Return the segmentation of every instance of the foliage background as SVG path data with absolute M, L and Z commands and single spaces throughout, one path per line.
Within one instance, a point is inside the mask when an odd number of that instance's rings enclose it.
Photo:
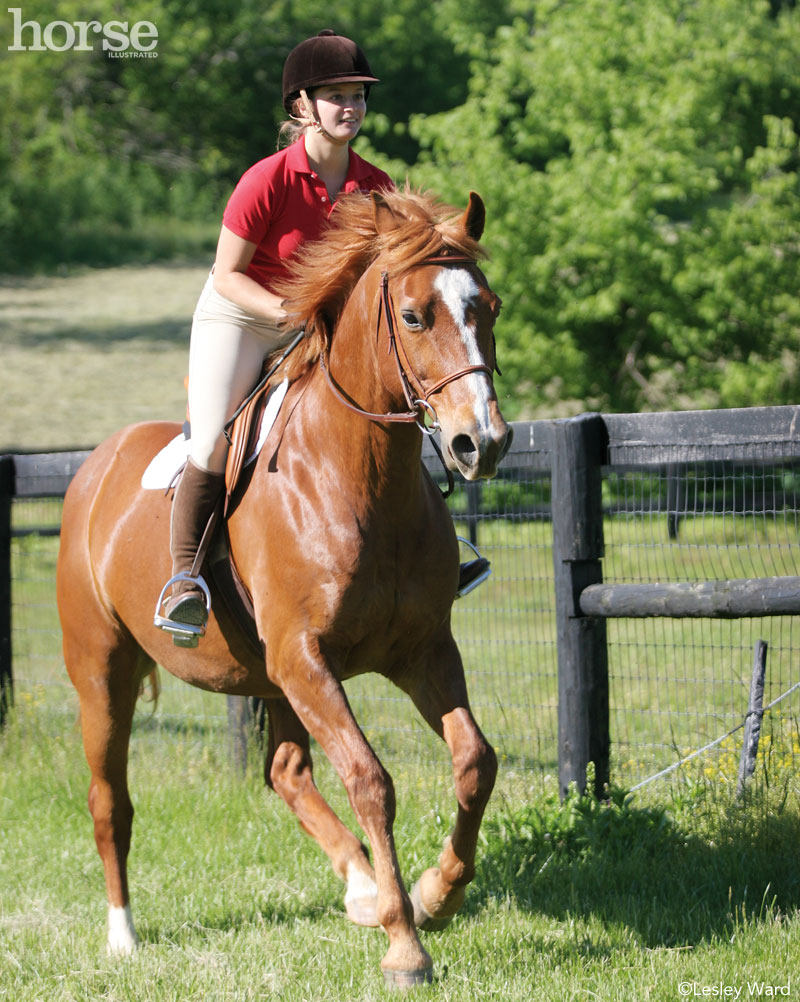
M 244 168 L 275 149 L 283 59 L 295 42 L 328 25 L 361 41 L 383 83 L 372 91 L 368 122 L 358 150 L 392 172 L 461 205 L 471 187 L 488 203 L 488 276 L 506 303 L 498 331 L 503 376 L 499 387 L 507 417 L 556 416 L 588 409 L 625 410 L 795 403 L 798 386 L 800 203 L 800 11 L 787 0 L 503 0 L 488 6 L 478 0 L 187 0 L 62 0 L 21 4 L 25 21 L 151 20 L 158 29 L 157 59 L 109 59 L 97 42 L 91 52 L 11 51 L 12 15 L 0 18 L 0 271 L 28 272 L 76 263 L 106 265 L 200 253 L 210 258 L 224 202 Z

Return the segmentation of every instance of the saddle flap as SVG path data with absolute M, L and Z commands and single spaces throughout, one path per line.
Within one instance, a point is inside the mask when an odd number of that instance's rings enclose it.
M 245 465 L 255 446 L 257 440 L 266 402 L 270 389 L 269 383 L 265 385 L 245 406 L 235 420 L 231 429 L 231 443 L 228 454 L 225 473 L 226 492 L 228 496 L 232 495 Z

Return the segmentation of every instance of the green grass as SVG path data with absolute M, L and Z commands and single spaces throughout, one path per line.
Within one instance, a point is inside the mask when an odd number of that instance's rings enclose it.
M 161 419 L 182 421 L 185 413 L 184 378 L 188 369 L 188 348 L 192 313 L 212 260 L 212 253 L 201 263 L 80 270 L 70 274 L 44 278 L 0 278 L 0 341 L 3 347 L 4 401 L 0 417 L 0 451 L 94 446 L 120 427 L 142 420 Z
M 437 981 L 422 996 L 434 1000 L 675 1000 L 681 985 L 748 987 L 748 981 L 784 985 L 800 968 L 800 897 L 797 693 L 766 720 L 756 778 L 744 807 L 733 803 L 739 736 L 628 802 L 620 796 L 607 807 L 574 796 L 562 807 L 555 796 L 557 679 L 549 523 L 482 524 L 479 538 L 494 566 L 493 580 L 455 607 L 454 620 L 477 717 L 500 754 L 500 779 L 484 825 L 478 874 L 461 916 L 445 934 L 424 940 L 436 963 Z M 164 677 L 158 712 L 144 702 L 137 713 L 129 774 L 137 814 L 132 855 L 132 897 L 143 948 L 132 960 L 116 964 L 104 957 L 104 885 L 86 806 L 88 776 L 77 726 L 77 702 L 62 665 L 53 576 L 58 540 L 34 535 L 13 543 L 16 704 L 10 725 L 0 736 L 0 1000 L 19 1002 L 95 1000 L 367 1000 L 388 998 L 378 971 L 386 940 L 381 932 L 351 927 L 344 918 L 341 887 L 325 859 L 258 777 L 257 754 L 244 781 L 231 772 L 224 700 Z M 190 314 L 208 266 L 83 270 L 57 279 L 0 282 L 0 327 L 8 393 L 0 420 L 0 445 L 37 449 L 94 444 L 119 426 L 145 417 L 182 418 Z M 769 639 L 768 699 L 797 677 L 798 640 L 793 618 L 760 622 L 610 622 L 613 778 L 629 785 L 726 730 L 745 710 L 753 639 Z M 668 541 L 663 515 L 649 520 L 613 519 L 606 526 L 606 578 L 633 580 L 708 577 L 784 573 L 797 564 L 798 528 L 737 518 L 686 520 L 677 543 Z M 397 843 L 404 872 L 411 880 L 434 861 L 452 820 L 453 796 L 448 757 L 402 696 L 381 680 L 363 679 L 348 685 L 357 715 L 397 784 Z M 59 503 L 27 502 L 13 507 L 16 528 L 59 524 Z M 319 784 L 339 814 L 354 824 L 340 783 L 318 753 Z
M 754 638 L 762 637 L 769 642 L 766 702 L 775 698 L 795 681 L 798 650 L 797 626 L 791 616 L 750 621 L 654 620 L 608 622 L 613 779 L 631 786 L 719 736 L 741 721 L 747 706 Z M 481 544 L 494 563 L 491 581 L 454 607 L 454 627 L 466 668 L 474 712 L 507 769 L 554 774 L 557 768 L 557 671 L 549 524 L 533 523 L 512 526 L 494 523 L 481 527 Z M 75 709 L 75 698 L 64 672 L 54 594 L 56 539 L 37 536 L 14 540 L 14 645 L 18 698 Z M 348 691 L 357 716 L 377 750 L 413 759 L 445 761 L 445 750 L 420 719 L 408 700 L 386 681 L 370 676 L 348 682 Z M 226 705 L 217 697 L 194 690 L 163 673 L 164 697 L 157 718 L 171 725 L 185 716 L 199 720 L 224 718 Z M 776 757 L 796 762 L 800 756 L 797 692 L 765 718 L 764 735 Z M 692 766 L 735 782 L 738 733 L 722 748 Z M 672 579 L 693 576 L 686 539 L 660 553 L 659 568 Z M 15 505 L 15 525 L 58 523 L 58 505 Z M 621 553 L 637 552 L 640 528 L 623 522 L 608 533 Z M 626 580 L 633 572 L 620 556 L 611 557 L 616 579 Z M 754 561 L 752 548 L 738 551 L 740 559 Z M 705 531 L 713 536 L 715 520 L 709 519 Z
M 229 769 L 223 728 L 169 733 L 140 718 L 132 741 L 131 790 L 137 810 L 131 859 L 132 901 L 143 947 L 130 961 L 114 962 L 104 956 L 105 907 L 102 874 L 85 801 L 87 774 L 77 730 L 64 716 L 19 706 L 0 743 L 0 998 L 15 1002 L 142 999 L 154 1002 L 204 1000 L 368 1000 L 388 998 L 378 967 L 387 944 L 383 932 L 352 927 L 343 915 L 342 888 L 321 852 L 300 830 L 284 805 L 253 774 L 239 780 Z M 800 957 L 800 789 L 796 776 L 754 788 L 745 806 L 736 806 L 717 786 L 687 781 L 672 789 L 666 805 L 617 795 L 608 806 L 574 796 L 561 806 L 551 788 L 501 777 L 482 831 L 478 872 L 462 913 L 447 932 L 423 937 L 435 963 L 436 981 L 419 995 L 429 1000 L 544 1000 L 599 998 L 609 1002 L 676 999 L 679 983 L 746 985 L 748 978 L 784 985 L 796 974 Z M 404 872 L 410 881 L 435 859 L 452 819 L 453 797 L 448 771 L 387 761 L 398 790 L 397 844 Z M 350 825 L 354 824 L 337 778 L 319 761 L 319 786 Z

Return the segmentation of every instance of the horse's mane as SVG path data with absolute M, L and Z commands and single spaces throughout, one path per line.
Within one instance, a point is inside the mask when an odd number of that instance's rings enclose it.
M 437 200 L 432 194 L 406 188 L 402 191 L 383 192 L 382 196 L 399 225 L 382 233 L 376 230 L 374 202 L 370 194 L 358 192 L 345 195 L 339 200 L 321 238 L 302 247 L 289 267 L 290 277 L 276 286 L 274 291 L 285 299 L 288 316 L 287 327 L 305 326 L 307 337 L 289 357 L 283 367 L 283 373 L 293 380 L 316 360 L 328 344 L 346 303 L 356 284 L 371 263 L 380 256 L 390 274 L 399 274 L 428 258 L 450 250 L 474 259 L 486 256 L 478 242 L 466 234 L 459 222 L 462 212 Z

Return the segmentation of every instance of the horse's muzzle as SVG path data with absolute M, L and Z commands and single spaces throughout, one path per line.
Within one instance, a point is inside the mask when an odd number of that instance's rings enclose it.
M 458 431 L 451 438 L 446 439 L 444 453 L 451 469 L 458 470 L 467 481 L 492 478 L 496 475 L 498 466 L 510 447 L 513 437 L 513 430 L 498 413 L 491 426 Z

